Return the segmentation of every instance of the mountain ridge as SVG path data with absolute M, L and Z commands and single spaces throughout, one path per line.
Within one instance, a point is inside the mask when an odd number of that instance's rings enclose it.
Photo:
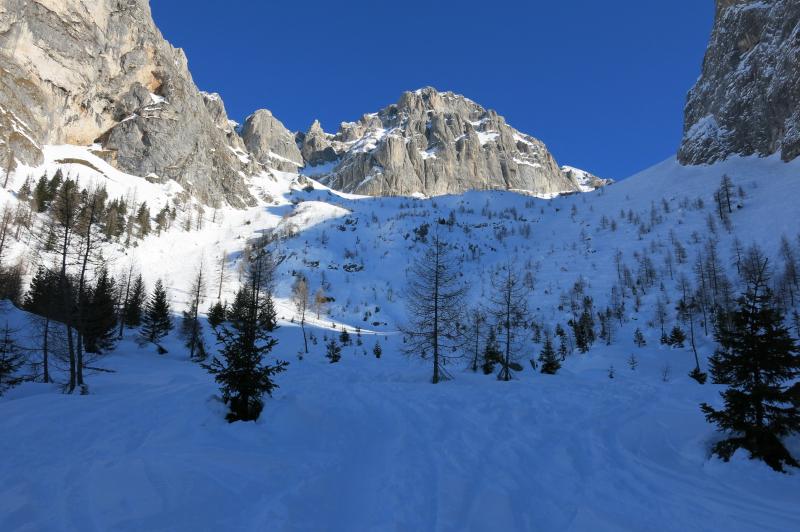
M 450 91 L 441 92 L 432 87 L 424 87 L 416 90 L 403 92 L 398 101 L 372 113 L 364 114 L 354 122 L 342 122 L 336 134 L 326 133 L 315 120 L 308 132 L 297 134 L 298 143 L 307 165 L 334 164 L 323 172 L 312 170 L 326 185 L 346 192 L 373 195 L 408 195 L 419 194 L 430 196 L 463 192 L 467 190 L 521 190 L 543 196 L 584 191 L 574 178 L 561 170 L 553 156 L 541 141 L 512 127 L 494 110 L 486 109 L 467 97 Z M 600 185 L 608 182 L 595 178 L 591 182 Z

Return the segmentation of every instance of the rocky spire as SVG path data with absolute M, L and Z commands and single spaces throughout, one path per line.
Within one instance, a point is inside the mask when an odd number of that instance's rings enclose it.
M 304 165 L 302 156 L 296 144 L 294 135 L 286 129 L 282 123 L 272 115 L 269 110 L 262 109 L 255 112 L 246 119 L 241 133 L 246 147 L 259 162 L 283 171 L 296 171 Z
M 301 147 L 301 154 L 306 164 L 315 166 L 336 160 L 338 156 L 332 146 L 331 139 L 332 135 L 325 133 L 318 120 L 314 120 L 308 131 L 304 134 L 299 132 L 296 138 L 297 142 Z

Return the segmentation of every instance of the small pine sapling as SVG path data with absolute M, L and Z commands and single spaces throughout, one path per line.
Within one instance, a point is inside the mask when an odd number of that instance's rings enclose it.
M 331 363 L 335 363 L 340 361 L 341 357 L 341 346 L 337 342 L 335 338 L 331 338 L 326 344 L 326 352 L 325 356 L 329 361 Z
M 637 347 L 641 348 L 645 346 L 646 346 L 646 341 L 642 332 L 638 327 L 635 331 L 634 336 L 634 343 L 635 343 Z

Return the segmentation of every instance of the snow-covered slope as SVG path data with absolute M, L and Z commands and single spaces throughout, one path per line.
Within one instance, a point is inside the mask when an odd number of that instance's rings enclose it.
M 800 527 L 799 474 L 780 475 L 738 452 L 728 465 L 707 455 L 716 435 L 698 410 L 700 401 L 718 403 L 719 385 L 700 386 L 686 375 L 695 366 L 691 350 L 661 347 L 652 309 L 658 297 L 670 299 L 669 327 L 676 323 L 673 309 L 681 272 L 693 279 L 692 264 L 713 235 L 726 273 L 735 276 L 731 247 L 736 236 L 743 244 L 758 243 L 774 258 L 782 235 L 797 243 L 800 214 L 800 160 L 786 164 L 775 158 L 733 158 L 713 166 L 683 167 L 672 159 L 598 192 L 544 200 L 509 192 L 487 191 L 427 199 L 375 198 L 342 194 L 290 173 L 268 171 L 249 182 L 258 207 L 205 213 L 203 229 L 186 232 L 177 227 L 158 237 L 150 235 L 132 249 L 107 246 L 115 269 L 125 269 L 133 256 L 151 286 L 157 277 L 165 278 L 176 314 L 182 309 L 200 257 L 212 264 L 227 256 L 223 298 L 230 299 L 236 287 L 239 256 L 248 240 L 277 228 L 276 252 L 284 257 L 277 286 L 282 323 L 275 355 L 292 363 L 259 422 L 227 424 L 212 378 L 189 360 L 176 337 L 168 341 L 169 355 L 161 356 L 128 338 L 99 364 L 115 372 L 88 375 L 89 396 L 65 396 L 54 387 L 28 382 L 0 399 L 0 530 L 28 530 L 586 530 L 793 530 Z M 631 300 L 611 347 L 598 342 L 587 354 L 572 353 L 557 376 L 534 373 L 528 363 L 542 348 L 530 339 L 518 378 L 508 383 L 468 371 L 463 364 L 448 367 L 454 380 L 431 386 L 428 364 L 400 355 L 405 268 L 425 248 L 418 235 L 424 223 L 444 236 L 463 259 L 462 270 L 473 304 L 486 303 L 493 268 L 509 261 L 532 276 L 531 317 L 551 328 L 570 319 L 569 294 L 579 278 L 598 309 L 606 307 L 618 278 L 614 256 L 619 252 L 635 277 L 644 255 L 654 262 L 659 280 L 642 294 L 638 311 Z M 289 298 L 293 275 L 300 272 L 334 299 L 324 315 L 310 318 L 311 352 L 301 358 L 302 342 Z M 708 225 L 715 214 L 712 197 L 724 172 L 745 192 L 729 233 L 721 224 Z M 322 338 L 335 333 L 331 324 L 361 330 L 361 344 L 344 348 L 342 363 L 327 364 Z M 119 195 L 134 187 L 143 198 L 154 184 L 138 178 L 119 176 Z M 673 240 L 684 245 L 689 260 L 668 273 L 665 258 L 673 253 Z M 29 345 L 25 316 L 7 307 L 4 315 L 20 330 L 20 341 Z M 701 330 L 698 345 L 703 369 L 715 344 Z M 636 327 L 644 332 L 648 346 L 637 349 L 631 340 Z M 93 170 L 76 163 L 70 173 L 88 178 Z M 795 456 L 800 454 L 800 439 L 786 441 Z M 376 341 L 384 347 L 380 360 L 371 355 Z M 634 352 L 639 365 L 633 371 L 626 363 Z M 118 174 L 106 173 L 110 188 Z

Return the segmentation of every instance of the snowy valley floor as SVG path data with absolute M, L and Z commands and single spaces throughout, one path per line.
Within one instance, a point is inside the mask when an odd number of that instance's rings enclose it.
M 249 210 L 207 213 L 203 229 L 186 232 L 178 227 L 140 241 L 134 250 L 111 244 L 105 249 L 115 271 L 125 271 L 132 256 L 151 288 L 156 278 L 165 279 L 176 315 L 186 306 L 188 288 L 202 256 L 209 267 L 223 262 L 228 270 L 222 298 L 232 300 L 242 248 L 254 235 L 276 228 L 291 236 L 279 242 L 284 256 L 278 288 L 278 311 L 284 319 L 274 355 L 292 362 L 258 422 L 227 424 L 214 381 L 173 337 L 166 357 L 136 345 L 131 336 L 95 365 L 115 371 L 88 375 L 90 395 L 63 395 L 56 386 L 27 383 L 0 397 L 0 532 L 98 531 L 547 531 L 800 531 L 800 471 L 780 474 L 738 452 L 729 464 L 708 456 L 717 434 L 698 409 L 702 401 L 719 405 L 719 385 L 700 386 L 686 375 L 694 366 L 691 350 L 661 348 L 652 310 L 658 297 L 670 299 L 670 327 L 675 324 L 678 273 L 692 277 L 693 260 L 704 253 L 714 213 L 712 196 L 724 171 L 747 193 L 741 209 L 733 213 L 733 231 L 718 228 L 713 236 L 728 276 L 736 275 L 730 251 L 735 236 L 746 245 L 757 242 L 774 258 L 782 235 L 794 240 L 800 230 L 800 164 L 753 158 L 727 161 L 717 166 L 683 168 L 670 160 L 599 192 L 546 201 L 502 192 L 483 192 L 425 200 L 361 198 L 298 185 L 292 173 L 253 179 L 262 204 Z M 529 344 L 517 379 L 507 383 L 451 365 L 454 380 L 432 386 L 428 364 L 401 356 L 397 325 L 405 320 L 403 267 L 424 248 L 413 237 L 424 222 L 434 225 L 453 210 L 458 221 L 448 236 L 465 259 L 462 270 L 473 285 L 470 303 L 485 302 L 492 268 L 512 258 L 537 274 L 531 305 L 535 319 L 551 328 L 569 318 L 560 301 L 580 277 L 601 309 L 618 279 L 613 262 L 618 251 L 635 273 L 638 259 L 647 254 L 657 266 L 661 288 L 645 293 L 638 313 L 629 299 L 625 322 L 610 348 L 598 343 L 587 354 L 571 354 L 556 377 L 532 371 L 527 360 L 539 354 L 542 345 Z M 335 299 L 323 320 L 311 320 L 319 341 L 301 361 L 297 355 L 302 343 L 299 329 L 291 323 L 290 285 L 297 270 Z M 85 180 L 105 180 L 112 195 L 145 198 L 156 212 L 172 191 L 114 171 L 77 148 L 56 147 L 51 159 L 83 157 L 104 173 L 73 164 L 67 169 Z M 364 348 L 346 347 L 338 365 L 325 361 L 322 338 L 331 322 L 376 329 L 376 336 L 364 335 Z M 24 345 L 37 345 L 27 317 L 3 307 Z M 683 242 L 689 259 L 670 277 L 664 259 L 672 254 L 671 240 Z M 698 347 L 703 370 L 715 346 L 711 337 L 699 334 Z M 635 328 L 642 328 L 649 346 L 639 349 L 631 342 Z M 378 360 L 370 354 L 377 336 L 385 354 Z M 800 456 L 800 437 L 785 442 L 795 456 Z M 640 363 L 634 372 L 626 363 L 633 352 Z M 26 242 L 16 242 L 14 250 L 26 252 Z M 666 382 L 661 376 L 667 364 L 672 372 Z
M 12 391 L 0 405 L 0 479 L 0 531 L 210 530 L 452 531 L 529 530 L 555 531 L 648 530 L 796 530 L 800 520 L 800 474 L 781 475 L 739 453 L 729 465 L 707 457 L 709 430 L 696 405 L 703 400 L 713 400 L 717 386 L 700 386 L 681 374 L 664 383 L 657 368 L 646 363 L 633 371 L 624 365 L 625 356 L 605 353 L 605 360 L 619 358 L 615 380 L 588 361 L 552 377 L 525 371 L 510 384 L 455 368 L 455 380 L 434 386 L 427 382 L 428 367 L 390 352 L 379 360 L 346 349 L 341 363 L 331 365 L 318 354 L 296 361 L 279 379 L 281 386 L 257 423 L 227 424 L 207 373 L 178 355 L 160 356 L 127 340 L 103 365 L 117 372 L 92 375 L 90 396 L 57 395 L 47 385 L 29 384 Z M 288 326 L 280 330 L 286 346 L 297 331 Z M 655 348 L 650 355 L 663 358 L 666 354 Z

